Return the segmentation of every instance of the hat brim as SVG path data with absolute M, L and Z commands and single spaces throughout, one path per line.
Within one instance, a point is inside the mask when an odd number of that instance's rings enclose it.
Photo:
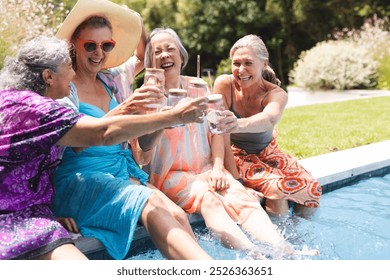
M 68 40 L 69 43 L 73 34 L 76 29 L 83 21 L 92 16 L 102 16 L 109 20 L 112 26 L 112 39 L 116 41 L 116 46 L 110 53 L 104 65 L 104 68 L 109 68 L 118 66 L 128 60 L 133 55 L 141 36 L 142 28 L 142 24 L 141 19 L 137 13 L 127 7 L 123 7 L 113 2 L 106 0 L 79 0 L 69 13 L 60 27 L 56 35 L 59 38 Z

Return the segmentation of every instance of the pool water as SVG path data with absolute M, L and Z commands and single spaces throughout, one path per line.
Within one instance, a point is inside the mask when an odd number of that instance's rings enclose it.
M 390 174 L 383 177 L 373 177 L 328 193 L 323 196 L 320 207 L 312 219 L 296 223 L 295 229 L 297 233 L 291 234 L 298 236 L 301 241 L 307 242 L 308 246 L 317 246 L 321 253 L 317 258 L 335 260 L 335 259 L 348 260 L 390 260 Z
M 269 259 L 302 259 L 325 260 L 390 260 L 390 174 L 380 177 L 375 177 L 363 180 L 324 194 L 321 200 L 321 205 L 314 215 L 308 220 L 294 216 L 273 218 L 273 222 L 277 225 L 279 230 L 285 237 L 287 241 L 297 249 L 318 249 L 321 253 L 316 256 L 282 256 L 265 244 L 256 244 Z M 244 253 L 239 251 L 227 249 L 222 246 L 215 240 L 210 232 L 202 226 L 198 226 L 193 229 L 200 244 L 214 259 L 223 260 L 244 260 L 250 258 Z M 152 248 L 128 259 L 136 260 L 164 259 L 158 250 Z

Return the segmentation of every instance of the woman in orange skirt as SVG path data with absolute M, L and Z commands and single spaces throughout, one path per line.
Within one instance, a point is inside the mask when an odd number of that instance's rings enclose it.
M 226 168 L 233 174 L 234 178 L 241 180 L 246 186 L 262 193 L 266 197 L 265 206 L 268 213 L 275 214 L 288 214 L 289 210 L 288 201 L 295 202 L 294 212 L 308 218 L 319 205 L 322 189 L 318 182 L 298 162 L 294 157 L 285 154 L 277 147 L 277 132 L 275 128 L 281 117 L 288 100 L 287 93 L 279 86 L 280 82 L 276 77 L 274 71 L 270 68 L 268 59 L 269 55 L 263 41 L 257 35 L 247 35 L 236 42 L 231 49 L 230 54 L 232 61 L 232 75 L 220 75 L 215 81 L 214 92 L 222 93 L 227 109 L 225 113 L 226 117 L 216 126 L 228 133 L 225 139 L 226 146 L 225 163 Z

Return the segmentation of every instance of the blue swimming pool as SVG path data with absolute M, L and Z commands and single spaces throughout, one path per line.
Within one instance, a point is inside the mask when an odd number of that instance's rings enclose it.
M 273 219 L 279 230 L 294 247 L 298 249 L 307 248 L 320 250 L 320 255 L 312 257 L 299 257 L 299 259 L 328 260 L 390 260 L 390 174 L 364 179 L 357 182 L 351 183 L 323 195 L 320 207 L 311 219 L 307 220 L 292 216 L 285 218 L 277 218 Z M 195 229 L 196 235 L 201 245 L 213 258 L 221 260 L 248 259 L 244 253 L 224 248 L 215 241 L 209 231 L 199 224 Z M 133 260 L 164 259 L 160 253 L 152 248 L 129 258 Z M 272 250 L 263 244 L 258 244 L 270 258 L 279 258 L 273 255 Z
M 306 241 L 309 246 L 317 246 L 321 253 L 317 258 L 321 259 L 364 260 L 390 260 L 390 174 L 380 177 L 375 177 L 362 180 L 358 182 L 325 194 L 322 200 L 322 205 L 311 220 L 296 223 L 296 234 L 302 242 Z

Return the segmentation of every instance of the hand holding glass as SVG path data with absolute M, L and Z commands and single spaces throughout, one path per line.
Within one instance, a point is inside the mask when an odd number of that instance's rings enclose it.
M 175 88 L 173 88 L 169 90 L 167 105 L 167 106 L 174 107 L 183 99 L 187 97 L 187 91 L 183 89 Z M 172 128 L 175 127 L 184 126 L 184 124 L 180 124 L 178 125 L 172 126 Z
M 221 111 L 225 110 L 224 104 L 223 102 L 222 95 L 220 94 L 212 94 L 208 96 L 208 112 L 206 116 L 208 123 L 210 132 L 214 134 L 221 134 L 225 132 L 223 131 L 218 130 L 217 126 L 217 122 L 223 118 L 225 117 L 221 115 Z
M 165 80 L 164 71 L 163 69 L 151 68 L 146 68 L 145 70 L 144 81 L 144 85 L 153 85 L 157 86 L 160 90 L 161 94 L 164 95 L 165 93 Z M 165 104 L 161 103 L 157 103 L 155 104 L 151 104 L 145 105 L 145 107 L 153 109 L 150 111 L 153 112 L 157 111 L 162 108 Z

